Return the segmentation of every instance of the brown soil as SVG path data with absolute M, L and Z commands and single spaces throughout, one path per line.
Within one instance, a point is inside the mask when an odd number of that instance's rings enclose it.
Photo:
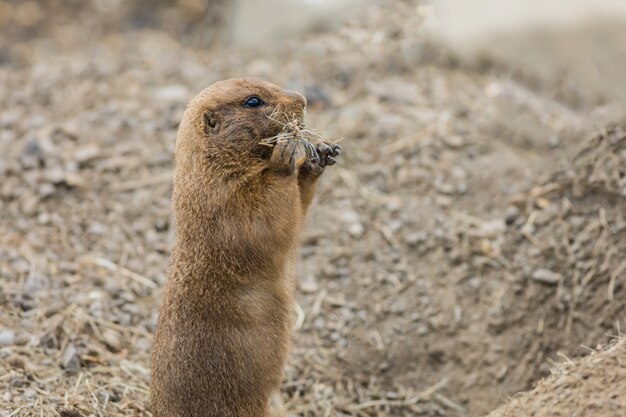
M 481 416 L 548 373 L 550 363 L 563 355 L 573 359 L 625 328 L 626 184 L 626 136 L 621 125 L 610 125 L 613 104 L 579 96 L 566 78 L 559 86 L 530 82 L 498 62 L 478 68 L 461 66 L 443 50 L 426 43 L 421 10 L 417 1 L 388 1 L 335 31 L 290 40 L 281 53 L 271 56 L 216 46 L 206 49 L 179 41 L 174 32 L 130 25 L 124 32 L 97 25 L 97 13 L 50 28 L 42 18 L 35 34 L 19 28 L 0 38 L 0 343 L 0 416 L 54 415 L 59 406 L 79 409 L 85 415 L 148 415 L 149 351 L 171 243 L 170 196 L 175 132 L 187 100 L 215 79 L 254 74 L 305 93 L 310 104 L 307 126 L 323 129 L 327 137 L 343 138 L 344 158 L 325 175 L 301 250 L 298 327 L 283 392 L 291 414 L 305 416 Z

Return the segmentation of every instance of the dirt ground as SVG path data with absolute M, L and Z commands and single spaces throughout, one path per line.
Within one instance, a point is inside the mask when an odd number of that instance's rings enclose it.
M 386 1 L 329 33 L 308 34 L 289 40 L 281 52 L 259 53 L 220 46 L 190 17 L 197 2 L 180 2 L 179 8 L 125 9 L 97 18 L 77 6 L 73 20 L 58 3 L 0 1 L 5 34 L 0 41 L 0 416 L 52 416 L 59 407 L 75 408 L 86 416 L 148 416 L 149 350 L 172 240 L 170 198 L 176 128 L 188 99 L 217 79 L 254 74 L 304 93 L 309 101 L 308 125 L 323 130 L 329 138 L 344 138 L 341 162 L 325 174 L 300 253 L 298 298 L 300 313 L 282 393 L 292 416 L 481 416 L 548 374 L 552 364 L 588 354 L 589 348 L 612 341 L 625 326 L 626 224 L 626 133 L 617 104 L 599 97 L 581 96 L 566 73 L 559 84 L 546 83 L 493 60 L 469 67 L 427 40 L 423 26 L 429 10 L 413 1 Z M 608 361 L 582 360 L 587 368 L 610 367 L 624 357 L 623 343 L 614 346 Z M 553 376 L 539 387 L 559 387 L 563 380 Z

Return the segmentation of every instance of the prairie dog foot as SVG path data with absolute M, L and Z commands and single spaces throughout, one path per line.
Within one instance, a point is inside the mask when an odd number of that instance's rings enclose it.
M 321 175 L 324 171 L 325 167 L 336 164 L 336 159 L 341 153 L 342 149 L 340 145 L 336 144 L 319 143 L 314 147 L 308 143 L 309 148 L 307 154 L 312 154 L 303 163 L 300 169 L 306 173 L 315 177 Z
M 273 148 L 270 160 L 271 166 L 276 170 L 287 174 L 291 174 L 295 172 L 296 164 L 297 161 L 301 156 L 298 150 L 298 143 L 295 141 L 284 141 L 282 142 L 278 142 Z

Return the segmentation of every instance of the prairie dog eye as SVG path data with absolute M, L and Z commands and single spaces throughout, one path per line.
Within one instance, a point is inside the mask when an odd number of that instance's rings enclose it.
M 256 108 L 262 106 L 266 103 L 260 98 L 256 96 L 252 96 L 252 97 L 247 98 L 244 103 L 244 106 L 250 108 Z

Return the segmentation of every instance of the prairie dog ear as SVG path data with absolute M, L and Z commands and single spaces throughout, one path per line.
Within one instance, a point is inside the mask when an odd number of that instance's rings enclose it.
M 203 114 L 203 130 L 207 135 L 213 133 L 218 132 L 219 128 L 218 118 L 216 114 L 210 111 L 208 111 Z

